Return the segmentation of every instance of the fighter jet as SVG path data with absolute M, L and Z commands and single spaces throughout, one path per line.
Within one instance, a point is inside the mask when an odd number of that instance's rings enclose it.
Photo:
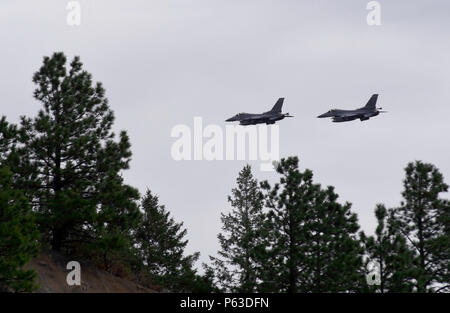
M 365 106 L 361 108 L 353 110 L 349 110 L 333 109 L 325 113 L 318 116 L 318 118 L 331 117 L 333 122 L 345 122 L 357 119 L 364 121 L 369 119 L 372 117 L 379 115 L 379 113 L 384 113 L 388 111 L 382 111 L 381 112 L 382 108 L 376 108 L 376 104 L 378 96 L 378 94 L 373 94 Z
M 226 120 L 226 122 L 230 122 L 239 121 L 241 125 L 252 125 L 265 123 L 266 124 L 273 124 L 277 121 L 284 119 L 286 117 L 294 117 L 286 113 L 281 113 L 282 106 L 285 98 L 279 98 L 278 100 L 271 110 L 260 114 L 242 113 L 237 114 L 234 116 Z

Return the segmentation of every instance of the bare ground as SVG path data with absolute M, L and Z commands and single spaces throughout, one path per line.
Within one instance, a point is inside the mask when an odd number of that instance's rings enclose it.
M 127 279 L 115 276 L 94 266 L 80 261 L 81 269 L 81 286 L 68 286 L 66 279 L 70 271 L 66 269 L 66 265 L 71 260 L 53 252 L 42 252 L 39 256 L 28 263 L 26 268 L 35 270 L 38 276 L 37 280 L 40 287 L 36 292 L 43 293 L 151 293 L 157 291 L 143 287 Z

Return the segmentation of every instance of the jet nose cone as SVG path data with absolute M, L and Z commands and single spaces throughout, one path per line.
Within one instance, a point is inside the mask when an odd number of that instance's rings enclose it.
M 329 111 L 327 112 L 326 112 L 318 116 L 317 117 L 317 118 L 321 118 L 332 117 L 335 115 L 333 111 Z
M 231 122 L 235 121 L 235 117 L 232 117 L 225 120 L 227 122 Z

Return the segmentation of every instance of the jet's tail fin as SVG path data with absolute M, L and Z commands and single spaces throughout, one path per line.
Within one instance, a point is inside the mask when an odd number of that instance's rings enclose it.
M 274 112 L 281 113 L 282 108 L 284 100 L 284 98 L 279 98 L 276 103 L 270 111 L 270 112 Z
M 378 94 L 373 94 L 367 103 L 364 108 L 373 109 L 374 111 L 376 107 L 377 97 L 378 99 Z

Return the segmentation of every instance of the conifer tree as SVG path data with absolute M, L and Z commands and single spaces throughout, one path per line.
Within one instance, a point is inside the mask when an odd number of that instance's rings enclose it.
M 375 210 L 375 213 L 378 223 L 377 227 L 375 231 L 375 235 L 367 238 L 363 235 L 363 239 L 368 257 L 369 261 L 377 265 L 376 269 L 379 273 L 379 285 L 373 285 L 373 290 L 380 293 L 393 292 L 412 292 L 413 288 L 412 281 L 414 252 L 409 249 L 406 239 L 398 230 L 392 210 L 387 210 L 384 205 L 378 204 Z
M 434 165 L 418 161 L 409 163 L 405 169 L 404 190 L 402 194 L 403 198 L 400 207 L 395 210 L 397 220 L 402 234 L 407 237 L 408 241 L 416 256 L 414 260 L 415 274 L 414 272 L 415 288 L 418 292 L 439 291 L 450 291 L 450 285 L 450 253 L 448 223 L 449 201 L 439 197 L 439 193 L 448 192 L 448 186 L 444 181 L 443 176 Z
M 222 291 L 217 285 L 216 281 L 215 280 L 215 273 L 213 268 L 205 263 L 203 263 L 202 266 L 204 270 L 204 274 L 197 277 L 197 287 L 194 292 L 205 293 L 218 293 Z
M 45 239 L 50 242 L 52 249 L 57 250 L 100 239 L 99 234 L 105 234 L 98 227 L 108 228 L 118 219 L 132 221 L 138 214 L 137 201 L 139 196 L 136 190 L 123 184 L 120 174 L 122 170 L 127 169 L 131 155 L 129 139 L 125 132 L 121 132 L 117 141 L 111 129 L 114 121 L 114 114 L 109 108 L 104 89 L 100 83 L 93 84 L 91 74 L 83 70 L 79 57 L 75 57 L 66 69 L 66 58 L 63 53 L 56 53 L 49 57 L 45 57 L 42 66 L 33 77 L 33 81 L 37 86 L 33 96 L 44 106 L 34 119 L 22 117 L 21 125 L 22 159 L 29 161 L 30 167 L 35 174 L 26 187 L 33 190 L 33 205 L 38 213 L 40 225 Z M 126 232 L 127 223 L 123 223 L 122 233 Z
M 6 165 L 6 162 L 17 142 L 17 126 L 9 124 L 6 120 L 6 117 L 2 116 L 0 119 L 0 164 Z
M 182 228 L 184 223 L 176 223 L 164 206 L 159 204 L 158 196 L 153 195 L 149 189 L 142 200 L 142 206 L 143 214 L 141 222 L 136 231 L 136 241 L 146 270 L 150 275 L 152 283 L 163 286 L 171 291 L 192 291 L 194 282 L 197 277 L 193 266 L 199 256 L 198 252 L 185 256 L 185 249 L 188 241 L 183 238 L 187 235 L 187 230 Z
M 105 267 L 106 271 L 111 271 L 114 265 L 120 266 L 124 265 L 129 266 L 135 256 L 133 244 L 133 236 L 137 228 L 142 217 L 135 199 L 139 199 L 139 194 L 136 189 L 123 183 L 123 178 L 114 173 L 109 177 L 105 178 L 104 182 L 98 190 L 98 201 L 101 208 L 98 212 L 90 232 L 91 240 L 86 248 L 95 252 L 94 258 Z
M 27 262 L 38 253 L 39 246 L 38 241 L 38 234 L 35 223 L 34 217 L 31 211 L 28 201 L 20 191 L 16 190 L 12 187 L 12 172 L 6 167 L 1 167 L 0 170 L 0 291 L 6 291 L 11 290 L 21 292 L 25 292 L 33 291 L 36 287 L 35 279 L 36 275 L 35 271 L 22 269 Z
M 357 235 L 359 226 L 356 214 L 351 211 L 351 204 L 347 202 L 342 205 L 337 202 L 338 196 L 334 191 L 334 187 L 329 186 L 325 189 L 321 189 L 320 185 L 316 185 L 319 190 L 312 204 L 307 211 L 305 223 L 306 239 L 309 243 L 306 250 L 306 258 L 301 261 L 299 268 L 302 269 L 299 284 L 302 292 L 359 292 L 364 291 L 365 283 L 364 269 L 362 259 L 364 251 Z
M 267 181 L 261 185 L 268 191 L 267 198 L 267 204 L 270 209 L 269 216 L 271 231 L 271 257 L 267 263 L 268 273 L 266 277 L 272 276 L 272 280 L 268 286 L 276 292 L 332 292 L 361 291 L 364 281 L 362 258 L 363 250 L 356 236 L 359 227 L 356 215 L 350 211 L 350 203 L 342 205 L 337 202 L 338 197 L 333 188 L 322 189 L 319 185 L 313 183 L 313 173 L 309 170 L 299 171 L 297 156 L 281 160 L 276 170 L 281 175 L 280 183 L 271 188 Z
M 232 193 L 228 200 L 233 208 L 231 212 L 227 214 L 221 214 L 222 227 L 223 233 L 219 234 L 218 237 L 221 248 L 218 252 L 219 258 L 210 257 L 213 262 L 213 265 L 218 281 L 224 290 L 234 292 L 254 292 L 258 290 L 259 276 L 259 269 L 263 264 L 265 248 L 264 231 L 264 216 L 263 212 L 264 198 L 257 181 L 252 174 L 250 165 L 246 165 L 240 172 L 237 181 L 237 187 L 232 189 Z

